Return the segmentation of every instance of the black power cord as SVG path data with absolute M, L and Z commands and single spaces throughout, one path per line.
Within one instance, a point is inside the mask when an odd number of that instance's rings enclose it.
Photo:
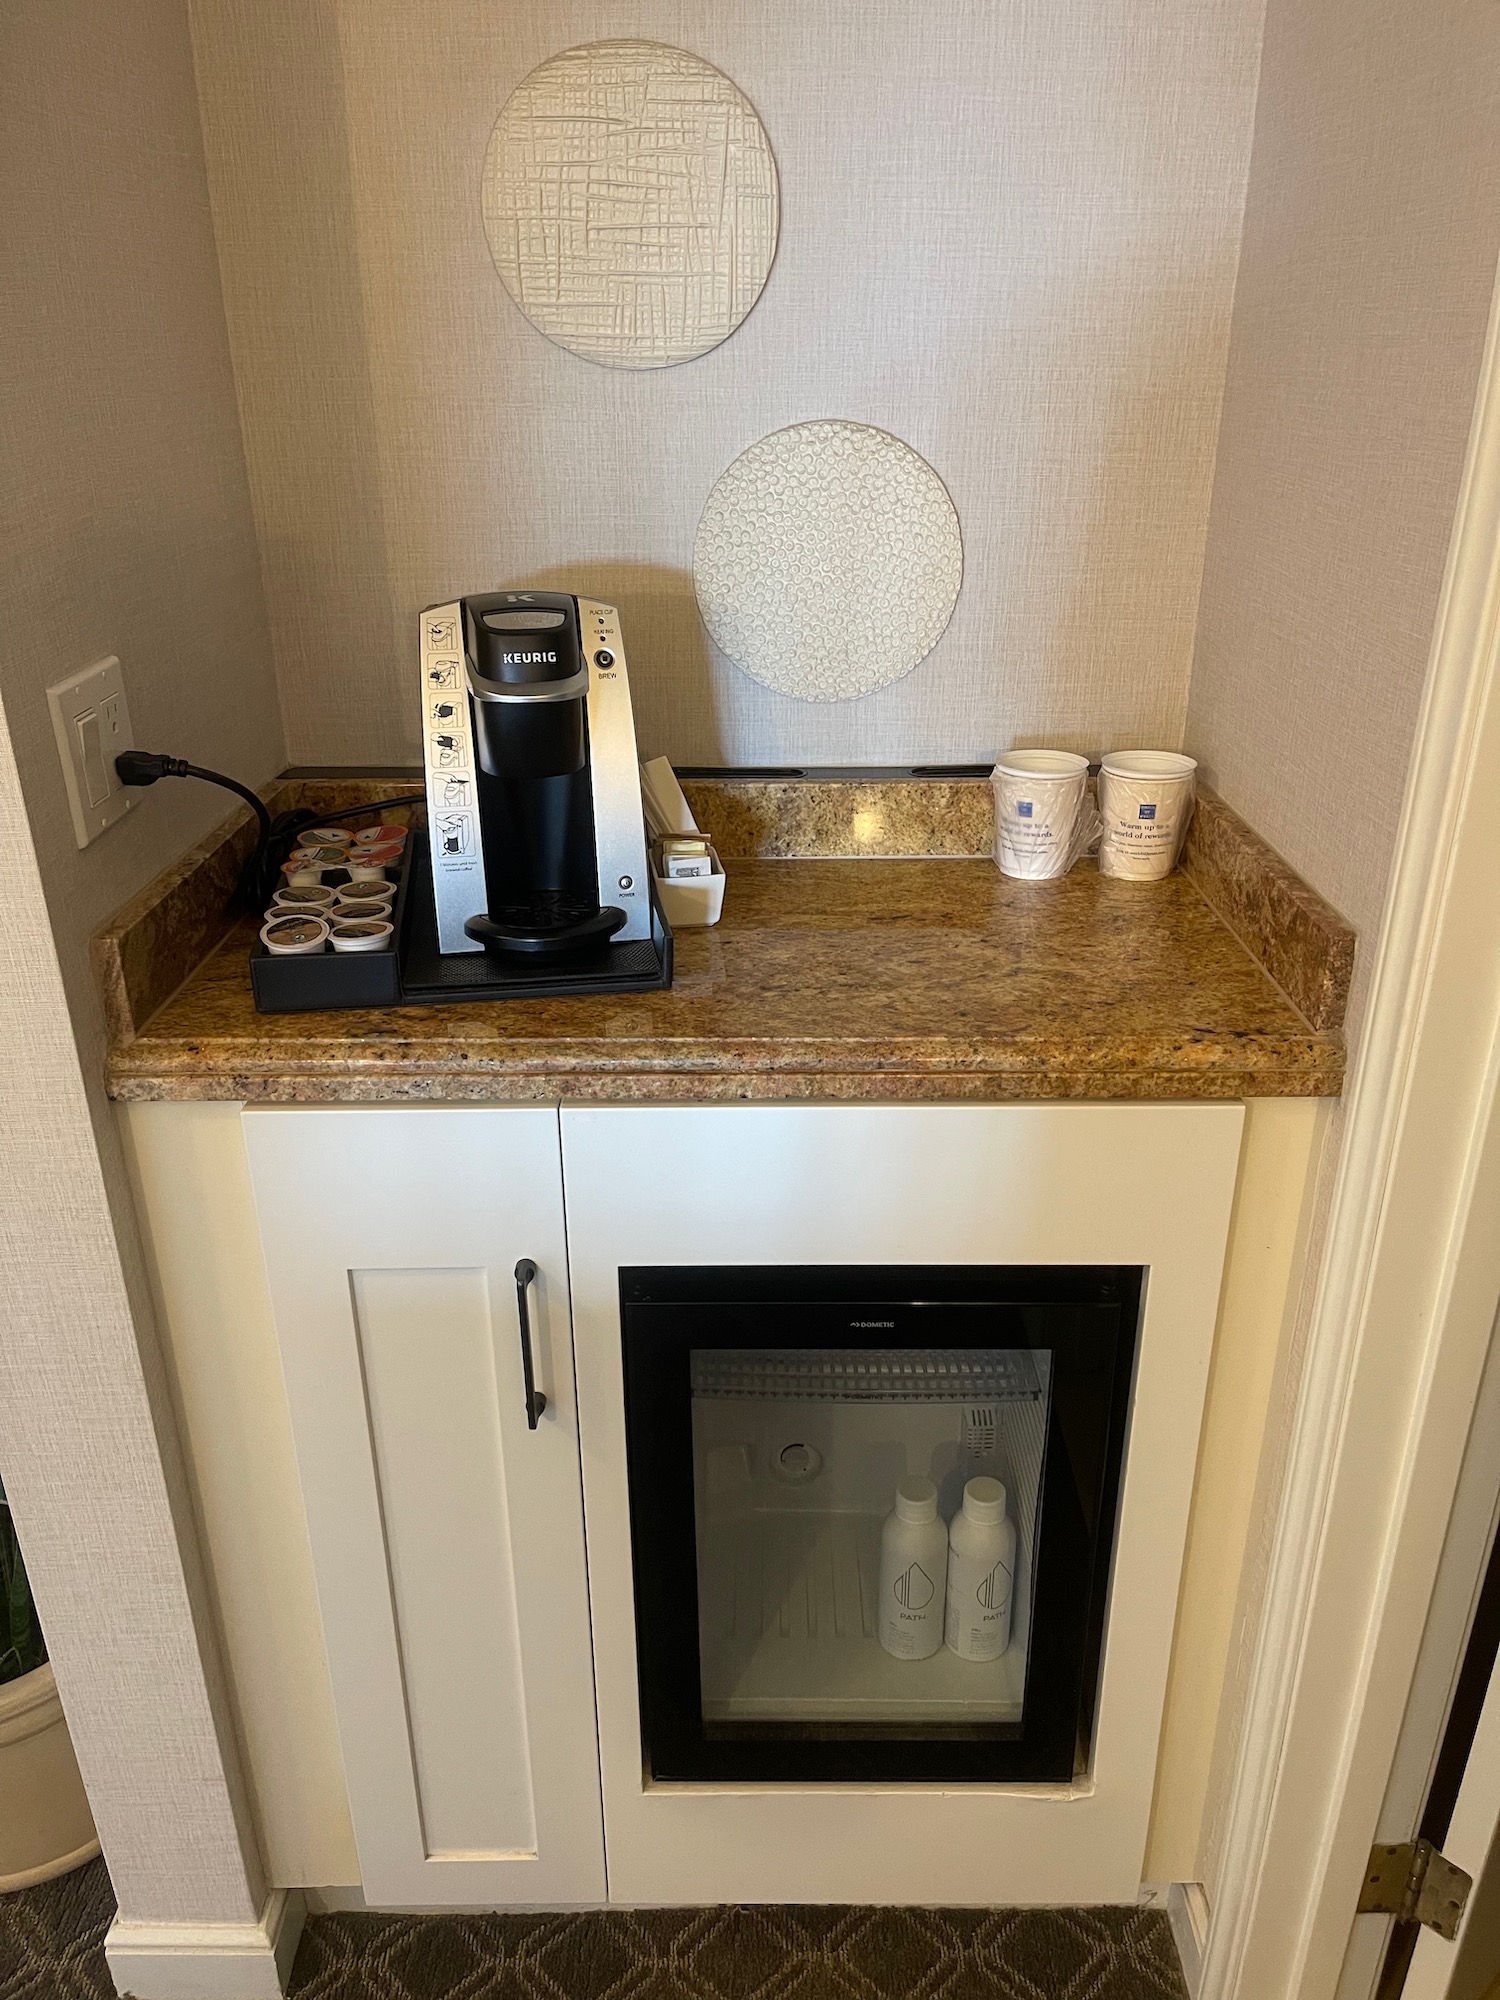
M 271 817 L 264 803 L 254 791 L 234 778 L 193 764 L 182 758 L 132 749 L 122 753 L 115 759 L 115 770 L 122 784 L 132 787 L 145 787 L 164 777 L 190 777 L 213 783 L 234 792 L 253 808 L 260 824 L 260 839 L 262 843 L 269 841 L 272 829 Z
M 277 815 L 274 821 L 265 804 L 252 789 L 229 776 L 164 753 L 131 750 L 119 754 L 114 763 L 121 784 L 134 787 L 146 787 L 164 777 L 188 777 L 212 783 L 229 790 L 246 802 L 255 812 L 259 826 L 257 843 L 242 872 L 237 896 L 250 910 L 258 912 L 269 906 L 281 867 L 301 833 L 309 828 L 415 803 L 412 795 L 364 803 L 324 814 L 305 807 Z

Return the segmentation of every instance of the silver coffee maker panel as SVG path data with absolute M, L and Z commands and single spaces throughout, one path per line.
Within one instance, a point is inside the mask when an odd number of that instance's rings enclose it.
M 633 711 L 617 608 L 583 598 L 577 599 L 584 655 L 589 675 L 587 718 L 599 903 L 601 907 L 614 906 L 626 912 L 626 925 L 614 935 L 619 942 L 648 938 L 651 932 L 649 879 Z
M 461 602 L 425 609 L 420 618 L 421 697 L 431 868 L 440 950 L 444 953 L 478 953 L 484 948 L 464 931 L 466 921 L 488 909 L 488 896 L 479 819 L 476 765 L 465 664 Z

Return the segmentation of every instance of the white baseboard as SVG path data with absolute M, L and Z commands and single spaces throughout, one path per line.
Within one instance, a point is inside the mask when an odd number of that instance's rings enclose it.
M 1173 1882 L 1167 1886 L 1166 1907 L 1190 2000 L 1196 2000 L 1200 1989 L 1203 1955 L 1208 1928 L 1209 1904 L 1202 1883 Z
M 273 1890 L 258 1925 L 145 1923 L 116 1918 L 105 1939 L 106 1960 L 117 1992 L 134 2000 L 280 2000 L 286 1989 L 306 1913 L 306 1902 L 300 1891 Z

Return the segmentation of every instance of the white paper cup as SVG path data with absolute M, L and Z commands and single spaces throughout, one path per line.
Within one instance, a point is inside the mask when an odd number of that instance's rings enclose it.
M 1098 858 L 1101 873 L 1121 880 L 1158 880 L 1169 874 L 1178 860 L 1194 806 L 1196 761 L 1182 754 L 1159 751 L 1128 751 L 1109 754 L 1103 761 L 1099 781 L 1099 809 L 1103 824 Z
M 1087 792 L 1088 760 L 1072 752 L 1047 750 L 1023 750 L 1006 753 L 995 764 L 991 778 L 995 802 L 995 859 L 1003 874 L 1018 879 L 1048 879 L 1067 872 L 1093 832 Z

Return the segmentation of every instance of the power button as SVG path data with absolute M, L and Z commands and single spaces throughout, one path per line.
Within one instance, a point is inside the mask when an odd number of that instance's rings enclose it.
M 601 669 L 608 669 L 613 667 L 615 663 L 615 656 L 608 648 L 601 648 L 595 652 L 593 657 L 595 666 Z

